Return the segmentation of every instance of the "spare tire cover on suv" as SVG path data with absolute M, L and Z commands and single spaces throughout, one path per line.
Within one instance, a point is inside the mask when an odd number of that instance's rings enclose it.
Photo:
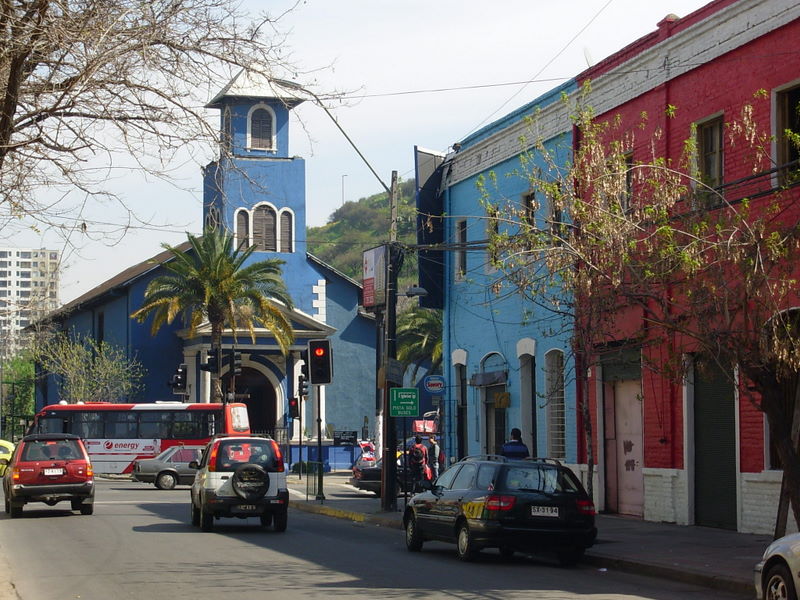
M 269 477 L 266 471 L 260 465 L 249 463 L 239 466 L 234 472 L 232 478 L 232 486 L 236 494 L 244 500 L 253 501 L 260 499 L 265 495 L 269 487 Z

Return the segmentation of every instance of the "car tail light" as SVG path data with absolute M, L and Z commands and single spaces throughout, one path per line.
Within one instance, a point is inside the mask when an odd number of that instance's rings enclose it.
M 578 500 L 577 503 L 578 512 L 582 514 L 591 515 L 595 515 L 596 513 L 594 505 L 590 500 Z
M 209 457 L 208 464 L 208 471 L 216 471 L 216 463 L 218 451 L 218 444 L 213 444 Z
M 93 467 L 91 463 L 87 462 L 86 467 L 86 476 L 89 477 L 93 477 Z
M 512 509 L 515 504 L 516 498 L 515 496 L 501 495 L 491 495 L 486 499 L 485 508 L 492 511 L 507 511 Z
M 284 464 L 282 454 L 280 448 L 275 440 L 271 440 L 271 443 L 275 457 L 278 472 L 284 472 Z
M 20 471 L 19 467 L 15 467 L 12 471 L 12 480 L 17 483 L 20 479 Z

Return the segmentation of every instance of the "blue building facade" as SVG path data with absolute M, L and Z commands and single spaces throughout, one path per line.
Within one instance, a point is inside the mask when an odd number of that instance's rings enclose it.
M 446 155 L 417 149 L 417 204 L 425 226 L 419 226 L 419 244 L 444 248 L 420 252 L 420 283 L 430 294 L 421 301 L 426 307 L 443 309 L 443 346 L 447 391 L 443 401 L 445 450 L 450 457 L 497 453 L 513 427 L 519 427 L 532 455 L 555 457 L 574 464 L 577 460 L 577 425 L 574 366 L 570 345 L 570 326 L 552 311 L 525 298 L 505 278 L 502 268 L 495 268 L 487 241 L 493 233 L 513 233 L 514 225 L 490 217 L 491 207 L 511 208 L 525 219 L 533 219 L 543 227 L 561 218 L 545 200 L 534 196 L 527 174 L 535 170 L 541 177 L 570 158 L 572 141 L 571 123 L 561 96 L 576 90 L 572 80 L 453 145 L 453 151 Z M 541 142 L 549 158 L 533 148 Z
M 247 405 L 253 431 L 276 432 L 292 425 L 287 436 L 296 441 L 302 435 L 317 438 L 317 411 L 322 419 L 323 438 L 332 439 L 334 431 L 359 431 L 375 415 L 375 319 L 359 308 L 361 285 L 306 252 L 305 161 L 289 154 L 289 114 L 299 101 L 278 96 L 267 82 L 256 82 L 242 72 L 207 105 L 220 111 L 220 158 L 204 168 L 203 224 L 231 231 L 239 244 L 257 247 L 250 261 L 276 258 L 284 261 L 283 277 L 295 306 L 285 311 L 293 326 L 295 341 L 288 356 L 284 356 L 267 330 L 257 330 L 255 342 L 247 331 L 225 331 L 222 350 L 226 357 L 234 349 L 242 354 L 242 373 L 235 378 L 235 391 L 231 386 L 228 361 L 222 361 L 223 388 L 239 395 Z M 179 320 L 151 335 L 151 321 L 140 324 L 129 317 L 141 306 L 148 283 L 164 271 L 162 265 L 171 255 L 165 251 L 124 271 L 60 309 L 52 318 L 62 330 L 118 345 L 142 363 L 146 373 L 143 393 L 130 401 L 176 400 L 167 384 L 179 363 L 188 365 L 187 402 L 208 402 L 210 398 L 210 376 L 200 369 L 210 345 L 210 327 L 200 327 L 192 337 Z M 288 398 L 298 395 L 296 387 L 301 366 L 300 353 L 311 339 L 330 338 L 334 365 L 334 381 L 326 386 L 311 386 L 310 396 L 301 404 L 302 424 L 288 420 Z M 37 389 L 37 409 L 58 401 L 58 389 L 51 376 Z

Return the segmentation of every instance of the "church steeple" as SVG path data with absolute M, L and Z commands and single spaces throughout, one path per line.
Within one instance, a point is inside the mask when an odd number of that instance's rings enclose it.
M 288 121 L 289 111 L 304 100 L 280 95 L 276 86 L 265 77 L 242 70 L 205 106 L 209 108 L 217 108 L 221 110 L 221 154 L 252 158 L 266 157 L 281 158 L 288 158 Z
M 289 112 L 303 100 L 282 95 L 278 87 L 265 78 L 241 71 L 205 106 L 221 110 L 220 127 L 220 158 L 205 169 L 204 202 L 204 221 L 206 225 L 221 226 L 234 233 L 239 243 L 256 247 L 257 251 L 305 256 L 305 242 L 297 239 L 297 232 L 305 231 L 305 164 L 303 159 L 289 156 Z

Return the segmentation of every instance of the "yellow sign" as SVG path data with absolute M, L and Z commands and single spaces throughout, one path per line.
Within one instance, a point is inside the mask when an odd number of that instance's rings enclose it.
M 510 405 L 510 392 L 499 392 L 495 393 L 493 397 L 495 408 L 508 408 Z

